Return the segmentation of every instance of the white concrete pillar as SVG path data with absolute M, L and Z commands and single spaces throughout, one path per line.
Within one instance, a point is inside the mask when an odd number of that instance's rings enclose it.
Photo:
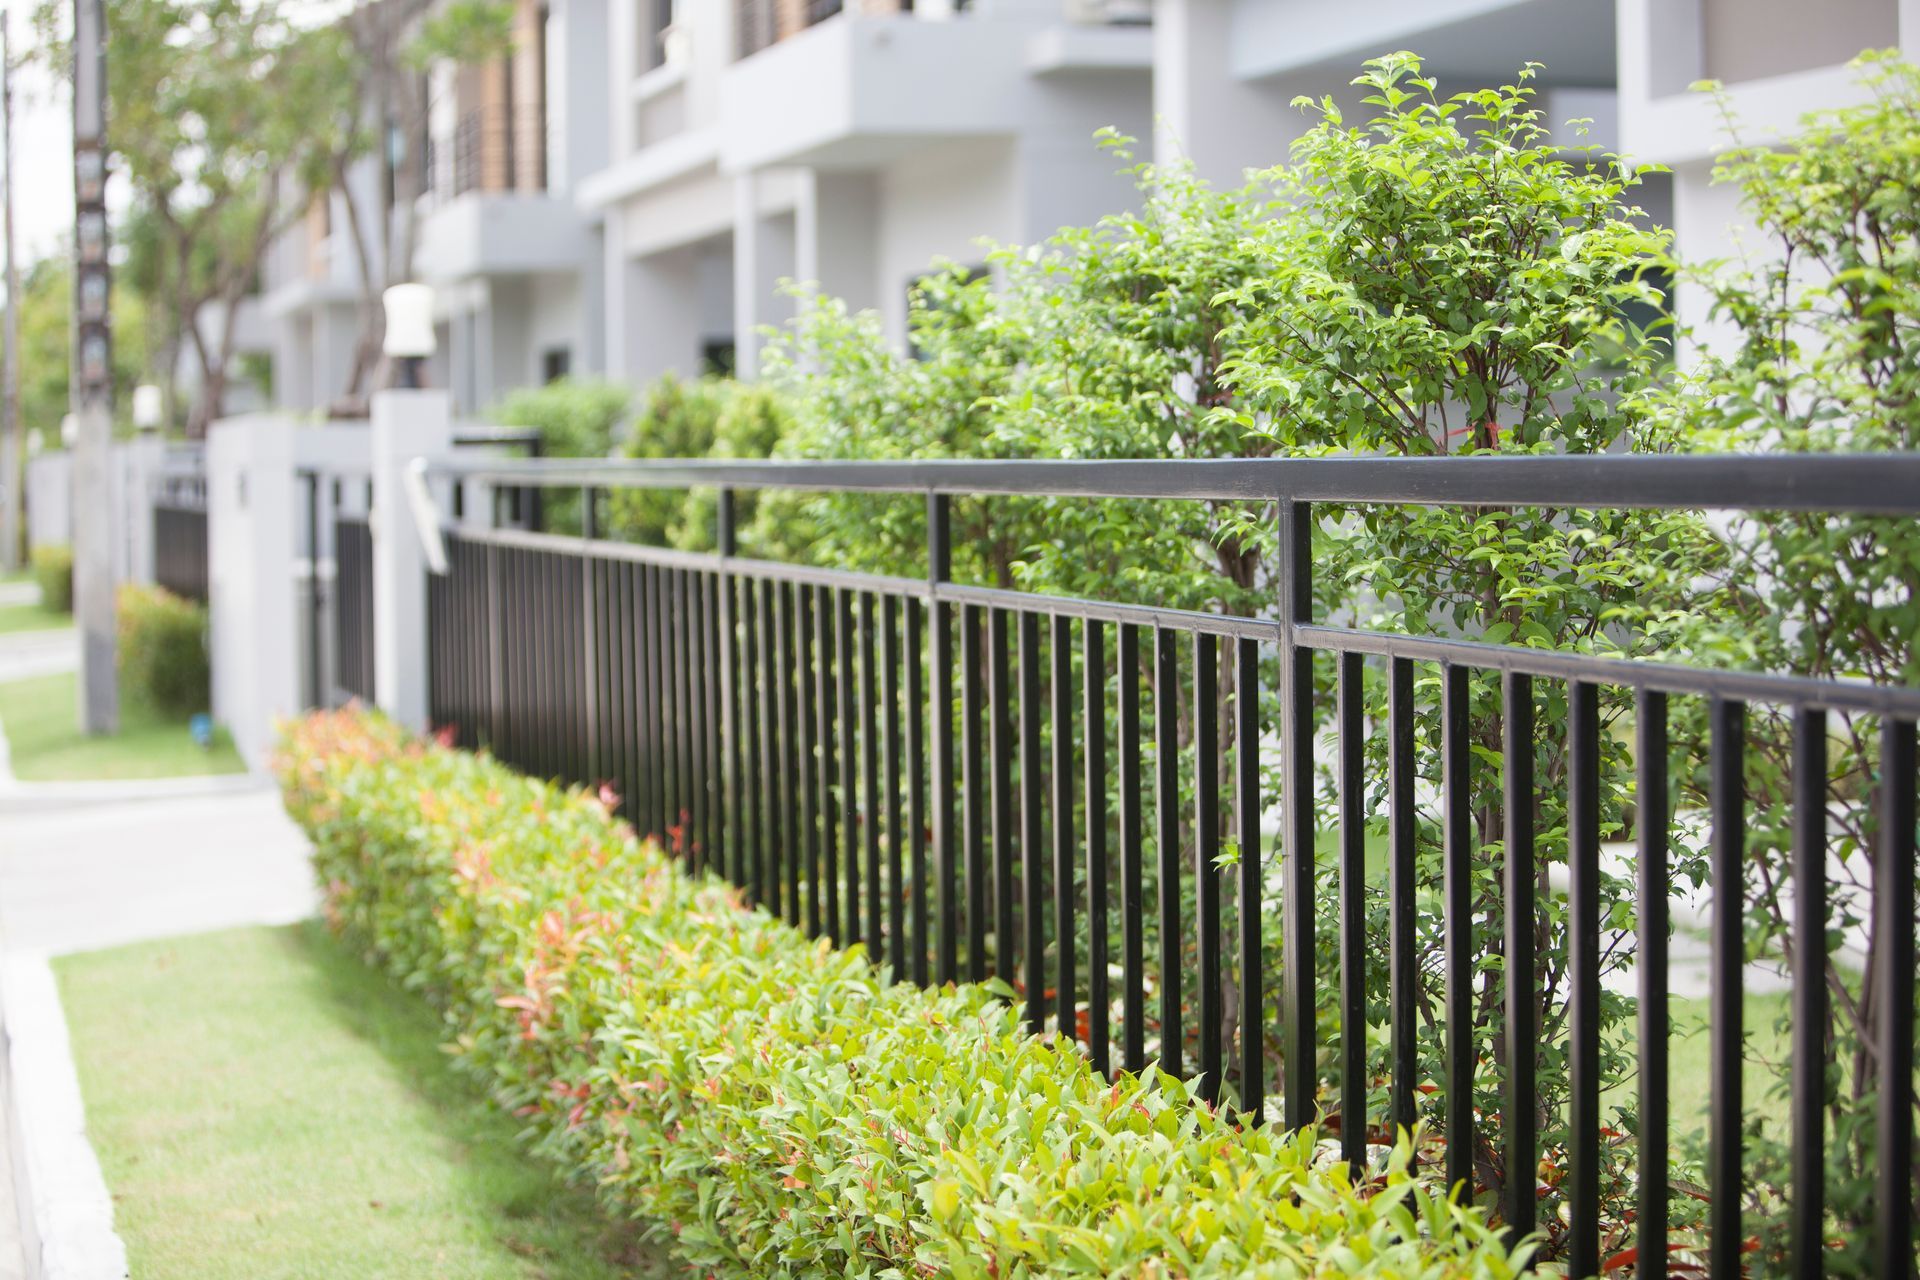
M 761 273 L 763 224 L 758 212 L 758 178 L 753 171 L 739 174 L 734 183 L 734 225 L 733 250 L 735 373 L 738 378 L 749 381 L 757 374 L 760 343 L 758 329 L 765 313 L 759 295 Z
M 416 458 L 426 458 L 431 463 L 448 458 L 453 448 L 452 401 L 444 390 L 391 390 L 374 393 L 371 406 L 373 506 L 370 522 L 373 545 L 375 704 L 407 728 L 422 732 L 428 727 L 426 557 L 406 494 L 404 472 Z
M 73 453 L 73 616 L 79 632 L 79 724 L 88 735 L 107 735 L 118 731 L 117 636 L 115 609 L 113 466 L 111 454 L 111 416 L 103 401 L 83 405 L 77 414 L 78 436 Z
M 876 308 L 881 304 L 875 245 L 879 243 L 880 229 L 878 185 L 871 173 L 814 170 L 803 199 L 796 207 L 795 278 L 816 283 L 824 293 L 841 299 L 854 311 Z
M 1262 89 L 1244 82 L 1232 73 L 1233 5 L 1229 0 L 1155 0 L 1153 11 L 1153 108 L 1155 120 L 1154 160 L 1163 165 L 1184 157 L 1191 160 L 1198 175 L 1221 186 L 1239 186 L 1246 168 L 1265 168 L 1287 161 L 1289 143 L 1306 129 L 1305 117 L 1288 105 L 1295 88 Z
M 165 444 L 156 432 L 142 432 L 124 446 L 124 507 L 127 522 L 124 580 L 141 584 L 151 584 L 155 581 L 154 490 L 164 461 Z
M 297 714 L 302 707 L 295 571 L 297 563 L 296 520 L 302 508 L 295 479 L 295 420 L 275 415 L 256 415 L 218 421 L 210 426 L 206 448 L 210 635 L 214 717 L 228 728 L 238 750 L 251 769 L 263 770 L 273 744 L 275 721 Z

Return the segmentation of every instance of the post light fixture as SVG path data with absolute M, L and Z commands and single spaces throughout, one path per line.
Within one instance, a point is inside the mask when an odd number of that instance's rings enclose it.
M 383 352 L 397 364 L 397 386 L 415 390 L 421 386 L 421 372 L 424 361 L 434 353 L 437 343 L 433 321 L 433 290 L 426 284 L 408 283 L 388 287 L 383 296 L 386 322 Z
M 142 432 L 155 431 L 161 427 L 164 416 L 164 397 L 161 387 L 151 384 L 144 384 L 134 388 L 132 395 L 132 418 L 135 428 Z

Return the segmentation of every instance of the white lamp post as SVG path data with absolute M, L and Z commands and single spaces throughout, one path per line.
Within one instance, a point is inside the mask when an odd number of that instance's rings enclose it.
M 425 284 L 408 283 L 389 287 L 383 294 L 386 322 L 383 349 L 387 356 L 397 362 L 397 386 L 407 389 L 419 389 L 423 363 L 437 349 L 433 320 L 433 290 Z
M 164 397 L 161 387 L 151 384 L 144 384 L 134 388 L 132 395 L 132 418 L 136 429 L 142 432 L 156 431 L 161 425 L 164 415 Z

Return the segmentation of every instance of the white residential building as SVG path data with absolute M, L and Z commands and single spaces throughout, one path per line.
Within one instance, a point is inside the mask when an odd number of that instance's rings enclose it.
M 607 0 L 515 0 L 514 52 L 484 65 L 440 69 L 432 76 L 428 181 L 415 264 L 417 277 L 435 288 L 442 344 L 436 371 L 461 412 L 477 413 L 506 391 L 601 367 L 600 238 L 573 201 L 574 188 L 608 161 Z
M 1920 49 L 1920 0 L 1823 0 L 1813 5 L 1787 0 L 1619 0 L 1619 111 L 1621 147 L 1629 155 L 1671 166 L 1672 209 L 1669 220 L 1684 258 L 1701 263 L 1761 250 L 1740 207 L 1738 189 L 1711 181 L 1714 159 L 1731 145 L 1719 104 L 1688 86 L 1704 79 L 1719 80 L 1744 144 L 1767 144 L 1793 132 L 1803 113 L 1857 103 L 1864 95 L 1849 61 L 1869 48 Z M 1705 301 L 1683 281 L 1676 294 L 1676 314 L 1697 327 L 1700 342 L 1714 343 L 1722 333 L 1705 322 Z
M 1132 187 L 1092 135 L 1106 125 L 1143 139 L 1150 131 L 1151 36 L 1139 0 L 976 0 L 971 6 L 875 0 L 845 7 L 833 0 L 614 0 L 611 23 L 612 160 L 578 188 L 581 206 L 603 220 L 606 373 L 637 382 L 668 370 L 690 373 L 713 367 L 753 368 L 759 328 L 792 314 L 778 281 L 803 280 L 881 315 L 890 334 L 904 342 L 908 289 L 937 256 L 978 265 L 981 240 L 1029 241 L 1127 206 Z
M 1348 5 L 1310 0 L 518 0 L 516 51 L 505 60 L 435 75 L 427 197 L 423 198 L 415 273 L 436 286 L 443 344 L 431 376 L 473 414 L 510 389 L 574 372 L 640 383 L 664 371 L 753 370 L 760 329 L 793 314 L 779 281 L 807 281 L 881 315 L 888 334 L 904 345 L 908 289 L 936 257 L 979 266 L 983 241 L 1028 242 L 1130 205 L 1132 182 L 1092 138 L 1104 126 L 1147 140 L 1156 159 L 1184 156 L 1217 182 L 1280 162 L 1308 122 L 1291 100 L 1328 94 L 1360 111 L 1351 81 L 1362 59 L 1402 47 L 1419 51 L 1446 91 L 1508 82 L 1522 62 L 1540 62 L 1541 106 L 1551 123 L 1590 118 L 1586 142 L 1672 166 L 1640 198 L 1694 260 L 1724 254 L 1737 243 L 1736 193 L 1710 184 L 1711 159 L 1727 142 L 1714 104 L 1687 87 L 1702 77 L 1722 80 L 1753 141 L 1779 136 L 1806 110 L 1852 100 L 1859 92 L 1844 63 L 1864 47 L 1920 42 L 1920 0 L 1832 0 L 1814 14 L 1785 0 L 1410 0 Z M 357 327 L 355 274 L 337 193 L 276 247 L 263 306 L 274 327 L 276 398 L 290 408 L 322 408 L 342 389 Z M 371 163 L 357 176 L 370 203 L 382 180 Z M 1680 315 L 1698 310 L 1683 288 Z

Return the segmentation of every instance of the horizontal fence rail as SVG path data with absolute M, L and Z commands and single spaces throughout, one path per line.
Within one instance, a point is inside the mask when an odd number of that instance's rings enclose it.
M 1881 1030 L 1875 1242 L 1882 1275 L 1913 1273 L 1914 744 L 1920 689 L 1614 658 L 1334 626 L 1314 618 L 1314 522 L 1327 506 L 1671 508 L 1920 516 L 1920 456 L 1891 456 L 876 463 L 528 462 L 462 458 L 434 468 L 437 479 L 486 492 L 447 533 L 448 572 L 429 581 L 430 715 L 459 739 L 534 773 L 615 789 L 634 824 L 774 915 L 843 946 L 859 943 L 903 980 L 1006 982 L 1029 1028 L 1079 1042 L 1098 1071 L 1160 1069 L 1194 1079 L 1199 1098 L 1296 1129 L 1321 1119 L 1355 1169 L 1377 1166 L 1376 1146 L 1422 1117 L 1440 1130 L 1423 1155 L 1518 1234 L 1549 1225 L 1571 1275 L 1601 1272 L 1603 1217 L 1629 1221 L 1640 1276 L 1667 1275 L 1673 1121 L 1667 1073 L 1671 698 L 1701 706 L 1710 730 L 1711 1053 L 1705 1271 L 1739 1277 L 1755 1220 L 1746 1201 L 1742 1096 L 1746 733 L 1752 707 L 1775 710 L 1794 725 L 1795 879 L 1807 886 L 1788 964 L 1795 1015 L 1791 1203 L 1793 1274 L 1821 1275 L 1825 1252 L 1822 1084 L 1829 1059 L 1822 826 L 1826 714 L 1878 717 L 1882 846 L 1870 852 L 1882 968 L 1868 988 Z M 951 498 L 986 496 L 1259 501 L 1277 518 L 1279 592 L 1255 618 L 988 588 L 951 581 Z M 903 579 L 738 556 L 734 494 L 757 488 L 924 496 L 927 576 Z M 1602 899 L 1601 759 L 1618 728 L 1602 721 L 1601 693 L 1632 705 L 1640 1013 L 1630 1032 L 1640 1128 L 1627 1139 L 1602 1122 L 1603 934 L 1624 930 Z M 717 552 L 695 554 L 596 537 L 607 490 L 718 489 Z M 580 536 L 497 528 L 502 492 L 578 489 Z M 1543 1122 L 1554 1121 L 1564 1222 L 1539 1220 Z M 1628 1141 L 1639 1164 L 1630 1207 L 1608 1202 L 1602 1167 Z M 1568 1067 L 1564 1116 L 1539 1114 L 1537 1075 L 1549 1055 Z M 1498 814 L 1475 813 L 1472 779 L 1489 754 L 1502 765 Z M 1566 798 L 1566 831 L 1538 830 L 1535 808 L 1550 786 Z M 1535 776 L 1537 734 L 1564 745 L 1565 776 Z M 1470 736 L 1474 698 L 1497 705 L 1500 742 Z M 1492 860 L 1500 880 L 1498 909 L 1475 902 L 1471 876 Z M 1337 801 L 1330 829 L 1320 830 L 1313 792 L 1324 775 Z M 1466 1030 L 1486 1000 L 1503 1010 L 1487 1043 Z M 1565 990 L 1542 992 L 1548 951 L 1565 959 Z M 1418 717 L 1436 718 L 1435 758 L 1421 758 Z M 1421 912 L 1440 913 L 1432 951 L 1420 939 Z M 1368 1068 L 1371 1039 L 1385 1045 L 1384 1079 Z M 1564 865 L 1564 890 L 1544 887 L 1546 864 Z M 1384 689 L 1382 715 L 1367 710 L 1368 679 Z M 1280 923 L 1277 966 L 1262 941 Z

